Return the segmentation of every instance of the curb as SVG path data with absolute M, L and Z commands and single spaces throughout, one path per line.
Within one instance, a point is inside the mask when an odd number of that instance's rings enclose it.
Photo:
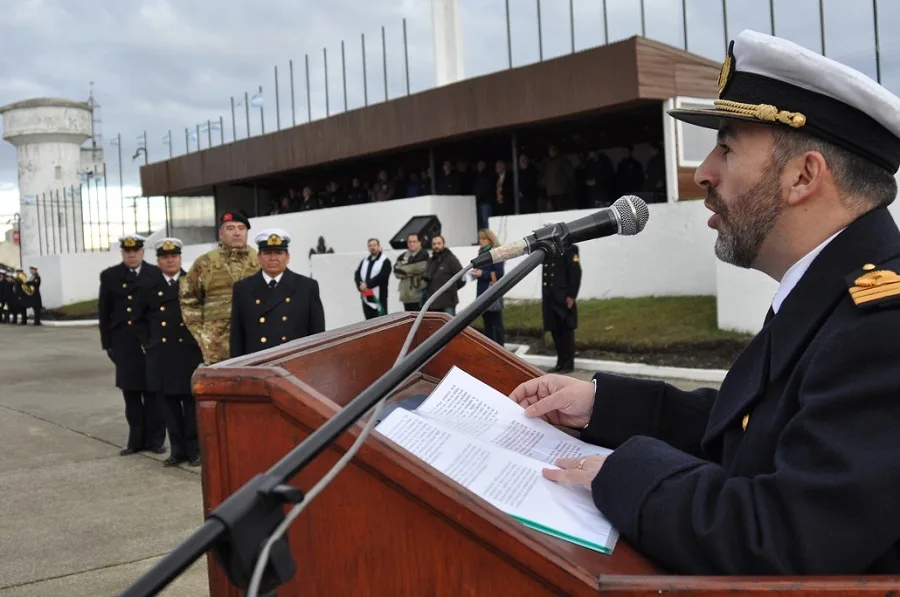
M 632 363 L 628 362 L 575 358 L 575 369 L 587 371 L 599 371 L 607 373 L 669 379 L 677 379 L 700 382 L 721 383 L 727 374 L 727 370 L 686 368 L 649 365 L 641 363 Z M 552 367 L 556 364 L 556 356 L 527 354 L 530 347 L 519 344 L 506 344 L 505 347 L 518 357 L 535 366 Z
M 43 320 L 41 325 L 48 327 L 82 327 L 99 326 L 99 320 L 95 319 L 90 320 Z

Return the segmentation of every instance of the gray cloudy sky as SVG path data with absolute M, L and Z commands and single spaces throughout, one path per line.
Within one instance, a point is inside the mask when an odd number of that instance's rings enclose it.
M 110 187 L 118 186 L 116 155 L 108 140 L 122 133 L 125 185 L 138 183 L 138 165 L 130 159 L 136 148 L 136 137 L 146 129 L 151 162 L 169 155 L 161 137 L 171 128 L 175 155 L 185 153 L 184 127 L 224 116 L 226 142 L 232 136 L 229 98 L 264 87 L 266 131 L 275 128 L 274 65 L 279 67 L 282 127 L 291 125 L 288 60 L 294 60 L 297 121 L 306 121 L 304 55 L 309 53 L 313 119 L 325 117 L 323 48 L 327 48 L 331 113 L 343 110 L 339 42 L 346 40 L 348 108 L 363 105 L 360 33 L 366 35 L 369 102 L 384 101 L 380 25 L 386 25 L 389 99 L 405 93 L 401 21 L 407 19 L 411 92 L 427 89 L 435 83 L 430 0 L 264 0 L 17 0 L 4 7 L 0 30 L 0 105 L 41 95 L 85 100 L 92 80 L 101 111 Z M 466 78 L 507 68 L 505 0 L 460 0 Z M 824 0 L 826 54 L 875 77 L 872 1 L 865 0 Z M 725 50 L 721 0 L 687 0 L 689 50 L 719 61 Z M 776 33 L 819 51 L 819 0 L 775 0 Z M 889 25 L 900 22 L 900 2 L 881 0 L 878 4 L 883 84 L 900 93 L 900 31 Z M 514 66 L 538 61 L 536 0 L 510 0 Z M 683 48 L 682 0 L 644 0 L 647 36 Z M 542 0 L 543 58 L 570 52 L 569 0 Z M 574 0 L 576 50 L 605 43 L 601 0 Z M 765 0 L 728 0 L 728 35 L 749 27 L 769 33 L 769 8 Z M 641 33 L 640 0 L 606 0 L 610 41 Z M 18 208 L 15 151 L 8 143 L 0 143 L 0 225 Z M 259 134 L 259 112 L 251 109 L 251 134 Z M 238 139 L 246 134 L 242 108 L 238 108 Z

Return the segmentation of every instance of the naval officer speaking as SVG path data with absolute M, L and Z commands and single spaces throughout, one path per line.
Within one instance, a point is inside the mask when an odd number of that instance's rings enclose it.
M 708 225 L 718 231 L 714 254 L 726 263 L 764 273 L 780 283 L 762 329 L 732 366 L 718 390 L 682 391 L 666 383 L 597 373 L 591 383 L 556 375 L 538 377 L 519 386 L 511 395 L 531 415 L 580 431 L 583 440 L 615 450 L 610 455 L 558 461 L 559 469 L 544 470 L 550 480 L 590 488 L 597 508 L 635 547 L 672 573 L 717 575 L 900 574 L 900 231 L 887 207 L 897 196 L 896 174 L 900 165 L 900 99 L 861 73 L 790 42 L 746 30 L 733 42 L 719 77 L 719 97 L 711 110 L 678 109 L 669 114 L 689 124 L 718 129 L 718 142 L 695 173 L 695 181 L 708 191 L 705 204 L 713 213 Z
M 255 238 L 261 271 L 235 284 L 232 299 L 230 339 L 230 357 L 235 357 L 255 352 L 297 339 L 325 331 L 324 309 L 320 298 L 318 282 L 308 277 L 294 273 L 288 269 L 290 235 L 282 229 L 273 228 L 261 231 Z

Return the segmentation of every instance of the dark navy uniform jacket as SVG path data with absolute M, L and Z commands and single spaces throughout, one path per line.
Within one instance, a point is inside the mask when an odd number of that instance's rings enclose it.
M 685 392 L 664 383 L 597 374 L 595 404 L 590 423 L 581 436 L 587 441 L 614 449 L 591 485 L 596 506 L 630 543 L 670 572 L 685 574 L 823 574 L 900 573 L 900 303 L 900 283 L 900 233 L 887 209 L 879 208 L 858 219 L 823 248 L 780 308 L 734 363 L 718 392 L 708 389 Z M 863 291 L 875 300 L 857 304 L 849 292 L 861 276 L 875 272 L 888 283 Z
M 268 287 L 261 271 L 236 283 L 233 290 L 230 335 L 230 357 L 240 356 L 283 344 L 290 341 L 325 331 L 324 309 L 320 298 L 318 282 L 308 277 L 285 270 L 281 279 L 274 289 Z
M 571 245 L 566 247 L 564 252 L 545 261 L 542 268 L 542 277 L 543 281 L 542 292 L 542 312 L 544 329 L 548 331 L 560 331 L 558 327 L 576 329 L 578 320 L 577 311 L 577 303 L 569 310 L 566 300 L 567 296 L 577 300 L 581 283 L 582 273 L 578 246 Z

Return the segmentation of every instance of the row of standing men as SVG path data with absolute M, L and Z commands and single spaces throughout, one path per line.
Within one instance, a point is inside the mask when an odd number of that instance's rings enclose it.
M 115 384 L 123 393 L 129 433 L 126 445 L 119 454 L 126 455 L 146 451 L 163 455 L 167 430 L 171 449 L 164 465 L 201 465 L 197 428 L 197 410 L 190 381 L 196 368 L 258 351 L 325 330 L 324 313 L 316 281 L 288 270 L 290 235 L 281 229 L 264 230 L 255 237 L 256 250 L 246 244 L 250 223 L 241 213 L 227 212 L 220 219 L 218 247 L 196 259 L 188 272 L 181 268 L 182 241 L 171 237 L 156 243 L 156 266 L 144 260 L 144 237 L 130 234 L 119 238 L 122 262 L 101 272 L 98 304 L 101 346 L 115 366 Z
M 34 314 L 33 319 L 33 325 L 41 325 L 41 318 L 42 302 L 40 289 L 41 279 L 36 267 L 30 266 L 30 276 L 26 276 L 21 268 L 14 271 L 0 270 L 0 323 L 27 325 L 28 321 L 27 309 L 32 309 Z

